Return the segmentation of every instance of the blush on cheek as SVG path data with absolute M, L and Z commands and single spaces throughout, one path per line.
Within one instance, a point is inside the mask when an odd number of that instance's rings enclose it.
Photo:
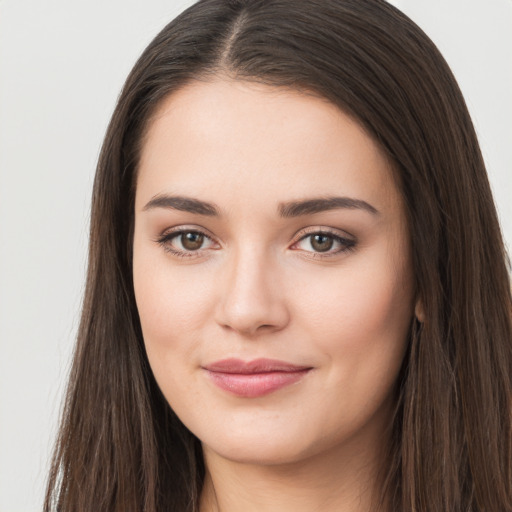
M 334 351 L 344 357 L 350 358 L 350 354 L 358 359 L 370 355 L 372 350 L 380 351 L 382 347 L 394 347 L 398 345 L 401 352 L 408 332 L 413 312 L 412 295 L 399 276 L 383 271 L 366 274 L 367 279 L 355 279 L 351 276 L 341 281 L 334 293 L 327 295 L 325 300 L 309 300 L 305 305 L 305 316 L 307 313 L 308 325 L 304 328 L 309 329 L 312 337 L 316 335 L 319 344 L 323 345 L 326 353 Z M 313 298 L 319 296 L 312 293 Z

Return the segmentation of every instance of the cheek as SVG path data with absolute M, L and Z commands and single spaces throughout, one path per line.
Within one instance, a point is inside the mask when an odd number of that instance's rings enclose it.
M 156 379 L 167 398 L 169 390 L 180 389 L 189 381 L 183 377 L 192 373 L 195 365 L 199 364 L 196 349 L 202 327 L 209 316 L 208 295 L 203 280 L 199 279 L 192 266 L 185 265 L 178 270 L 170 264 L 168 256 L 159 249 L 148 247 L 143 244 L 138 245 L 136 237 L 134 244 L 133 275 L 135 296 L 146 350 L 149 362 Z
M 134 248 L 133 271 L 134 286 L 136 301 L 145 340 L 151 343 L 159 340 L 163 342 L 172 338 L 180 339 L 173 334 L 180 332 L 188 331 L 202 324 L 207 314 L 209 300 L 208 281 L 201 278 L 196 267 L 187 264 L 177 268 L 169 262 L 169 258 L 161 249 L 147 248 L 142 244 L 138 245 L 135 239 Z
M 309 293 L 303 293 L 300 331 L 307 333 L 307 338 L 314 341 L 315 347 L 322 355 L 322 369 L 324 377 L 321 392 L 319 389 L 317 406 L 330 411 L 328 415 L 317 415 L 323 418 L 321 427 L 324 432 L 355 432 L 374 417 L 386 418 L 393 388 L 406 350 L 410 325 L 413 313 L 413 286 L 406 268 L 398 268 L 390 262 L 389 266 L 384 263 L 388 260 L 377 259 L 373 264 L 358 268 L 347 268 L 325 279 L 309 280 Z
M 318 347 L 346 375 L 364 374 L 369 375 L 382 375 L 392 369 L 398 369 L 401 363 L 413 314 L 413 283 L 411 273 L 407 263 L 397 263 L 398 258 L 385 257 L 377 252 L 365 258 L 353 259 L 354 265 L 348 264 L 332 273 L 325 273 L 325 277 L 318 276 L 303 287 L 309 293 L 302 293 L 303 300 L 299 316 L 303 321 L 301 328 L 307 331 L 311 339 L 315 339 Z
M 135 257 L 134 262 L 134 288 L 145 347 L 149 363 L 155 378 L 163 394 L 176 410 L 187 410 L 187 403 L 199 401 L 196 370 L 200 362 L 197 352 L 200 336 L 200 326 L 204 321 L 205 313 L 200 301 L 197 288 L 193 282 L 189 282 L 179 273 L 169 271 L 169 265 L 155 261 L 151 264 L 146 260 Z

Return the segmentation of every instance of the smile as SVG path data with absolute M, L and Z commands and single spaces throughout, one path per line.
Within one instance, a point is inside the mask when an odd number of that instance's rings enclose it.
M 223 390 L 240 397 L 253 398 L 266 395 L 297 382 L 307 375 L 312 368 L 294 365 L 286 362 L 268 359 L 259 359 L 247 362 L 237 359 L 226 359 L 203 367 L 214 384 Z

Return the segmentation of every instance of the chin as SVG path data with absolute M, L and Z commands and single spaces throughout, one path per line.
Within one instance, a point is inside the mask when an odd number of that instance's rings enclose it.
M 218 440 L 210 445 L 203 443 L 203 448 L 206 452 L 210 451 L 225 459 L 242 464 L 259 465 L 279 465 L 292 464 L 300 461 L 308 457 L 309 450 L 290 440 L 286 441 L 279 439 L 270 439 L 266 436 L 262 437 L 258 439 L 253 438 L 245 440 L 241 438 L 235 441 L 229 440 L 223 443 Z
M 263 424 L 254 422 L 251 426 L 234 428 L 233 426 L 220 428 L 221 434 L 210 431 L 205 436 L 201 437 L 201 431 L 196 435 L 201 439 L 205 454 L 210 451 L 225 459 L 243 464 L 266 465 L 279 465 L 296 463 L 330 449 L 341 440 L 322 438 L 322 433 L 308 432 L 307 428 L 299 428 L 299 424 L 295 423 L 295 428 L 289 428 L 293 423 L 286 424 L 279 429 L 279 425 Z

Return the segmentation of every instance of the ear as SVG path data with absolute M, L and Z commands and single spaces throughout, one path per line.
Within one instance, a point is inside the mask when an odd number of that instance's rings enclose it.
M 422 324 L 425 320 L 425 313 L 423 305 L 423 302 L 418 298 L 416 302 L 415 309 L 415 315 L 417 319 Z

